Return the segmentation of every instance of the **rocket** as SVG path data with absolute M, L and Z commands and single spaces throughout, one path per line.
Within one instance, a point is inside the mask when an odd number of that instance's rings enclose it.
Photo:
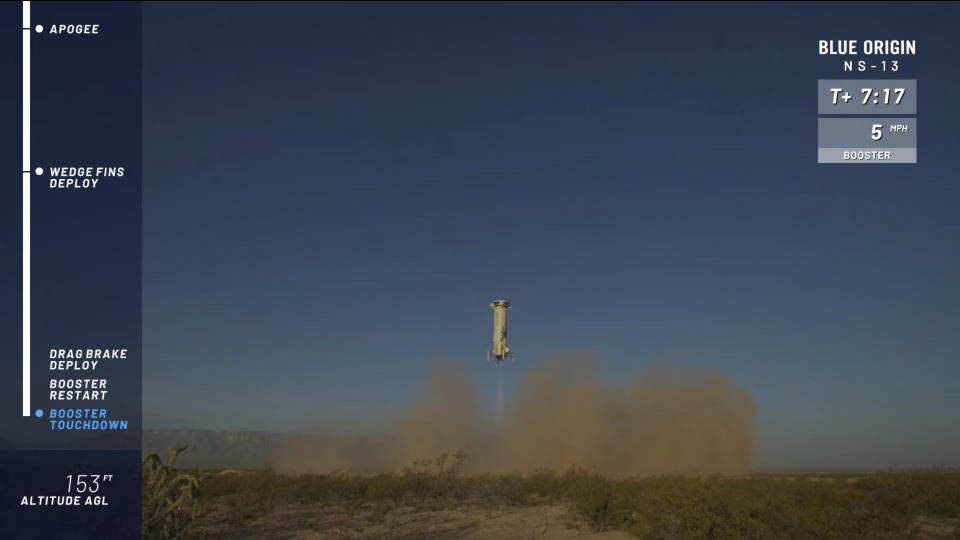
M 513 354 L 510 350 L 507 339 L 507 311 L 511 306 L 509 302 L 502 299 L 498 299 L 489 304 L 493 311 L 493 339 L 492 348 L 488 353 L 488 361 L 491 354 L 496 360 L 498 364 L 506 357 L 513 359 Z

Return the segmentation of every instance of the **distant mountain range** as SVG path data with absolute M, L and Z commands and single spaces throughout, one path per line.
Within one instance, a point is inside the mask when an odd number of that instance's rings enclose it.
M 258 468 L 271 464 L 278 453 L 289 444 L 294 434 L 250 431 L 214 431 L 187 429 L 147 429 L 142 432 L 142 446 L 144 454 L 157 453 L 166 462 L 169 449 L 189 445 L 189 449 L 177 458 L 177 466 L 191 468 Z

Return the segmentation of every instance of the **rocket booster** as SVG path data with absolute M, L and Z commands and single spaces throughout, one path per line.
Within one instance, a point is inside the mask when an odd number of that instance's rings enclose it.
M 505 300 L 499 299 L 492 302 L 490 306 L 493 310 L 494 315 L 493 334 L 493 341 L 492 348 L 490 352 L 498 363 L 508 356 L 512 356 L 508 345 L 507 334 L 507 311 L 510 307 L 510 303 Z

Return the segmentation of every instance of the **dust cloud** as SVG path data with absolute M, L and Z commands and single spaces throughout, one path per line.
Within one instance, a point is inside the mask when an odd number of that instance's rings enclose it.
M 428 459 L 462 450 L 467 454 L 465 473 L 529 473 L 542 468 L 562 472 L 574 464 L 613 478 L 671 473 L 736 474 L 746 471 L 752 458 L 755 411 L 752 396 L 719 372 L 658 367 L 647 369 L 629 380 L 610 383 L 599 378 L 597 360 L 585 355 L 566 355 L 528 372 L 504 407 L 502 422 L 488 420 L 478 389 L 466 372 L 441 363 L 430 372 L 423 394 L 399 416 L 392 433 L 367 436 L 337 437 L 320 434 L 301 434 L 279 453 L 274 465 L 279 471 L 328 472 L 335 470 L 362 473 L 398 471 L 418 459 Z

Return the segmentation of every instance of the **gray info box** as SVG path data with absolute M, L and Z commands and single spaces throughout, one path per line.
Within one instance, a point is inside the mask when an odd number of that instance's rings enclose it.
M 917 118 L 879 118 L 875 117 L 867 118 L 818 118 L 818 147 L 823 148 L 917 148 Z
M 917 163 L 917 148 L 818 148 L 818 163 L 874 163 L 878 164 L 893 163 Z
M 917 79 L 844 80 L 836 79 L 820 79 L 818 83 L 818 115 L 917 115 Z

